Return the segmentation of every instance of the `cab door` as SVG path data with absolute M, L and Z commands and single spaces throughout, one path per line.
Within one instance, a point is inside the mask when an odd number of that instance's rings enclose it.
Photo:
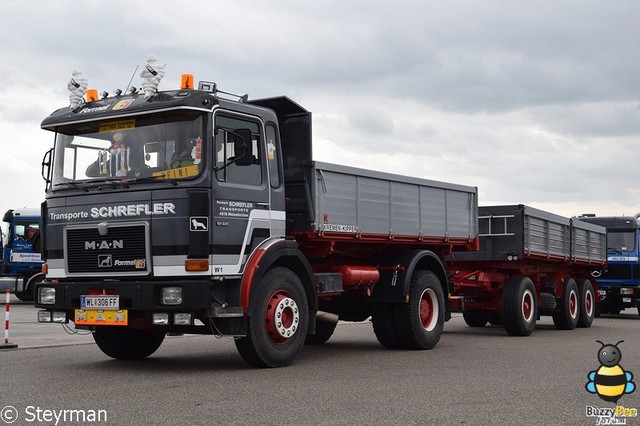
M 265 139 L 263 133 L 263 126 L 259 120 L 245 116 L 221 111 L 217 111 L 214 117 L 213 197 L 212 201 L 213 255 L 214 274 L 236 274 L 241 272 L 249 255 L 259 244 L 270 236 L 270 186 L 267 176 Z

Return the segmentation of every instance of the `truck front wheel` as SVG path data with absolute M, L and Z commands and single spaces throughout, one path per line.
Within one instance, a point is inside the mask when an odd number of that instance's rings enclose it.
M 531 334 L 535 327 L 537 316 L 537 304 L 535 288 L 532 281 L 528 277 L 516 276 L 509 278 L 505 284 L 502 297 L 501 316 L 505 329 L 509 335 L 516 336 L 527 336 Z
M 266 272 L 259 282 L 254 284 L 253 303 L 253 310 L 248 319 L 248 328 L 246 336 L 235 340 L 236 346 L 241 356 L 249 363 L 257 367 L 281 367 L 290 365 L 295 361 L 305 341 L 308 327 L 309 313 L 306 295 L 299 277 L 292 271 L 283 267 L 276 267 Z
M 558 303 L 559 310 L 553 313 L 552 317 L 557 329 L 572 330 L 577 326 L 580 309 L 580 305 L 578 293 L 578 288 L 576 282 L 570 278 L 564 281 L 563 288 L 563 294 Z
M 93 333 L 93 337 L 100 350 L 108 356 L 116 359 L 125 360 L 138 360 L 146 358 L 155 352 L 161 345 L 165 337 L 165 333 L 159 333 L 137 330 L 119 326 L 99 326 Z
M 402 304 L 398 304 L 394 307 L 396 335 L 401 348 L 408 349 L 432 349 L 438 342 L 444 329 L 444 295 L 442 286 L 438 278 L 433 272 L 425 270 L 416 270 L 413 275 L 409 290 L 409 302 Z

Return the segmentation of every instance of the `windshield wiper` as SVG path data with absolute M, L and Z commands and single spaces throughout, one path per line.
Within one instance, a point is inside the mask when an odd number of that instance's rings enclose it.
M 170 183 L 174 185 L 178 185 L 178 184 L 175 180 L 166 178 L 158 177 L 143 177 L 145 178 L 140 178 L 133 180 L 128 183 L 135 183 L 133 184 L 140 183 L 159 182 Z

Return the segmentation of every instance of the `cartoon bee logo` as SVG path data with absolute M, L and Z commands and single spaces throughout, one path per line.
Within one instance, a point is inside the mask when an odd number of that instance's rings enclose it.
M 625 371 L 619 364 L 622 358 L 622 354 L 618 346 L 622 341 L 617 342 L 615 345 L 607 344 L 597 340 L 602 346 L 598 352 L 598 359 L 601 365 L 597 370 L 588 373 L 588 381 L 585 386 L 588 392 L 597 394 L 600 398 L 606 401 L 616 403 L 625 394 L 629 394 L 635 391 L 636 385 L 632 380 L 634 375 L 631 372 Z

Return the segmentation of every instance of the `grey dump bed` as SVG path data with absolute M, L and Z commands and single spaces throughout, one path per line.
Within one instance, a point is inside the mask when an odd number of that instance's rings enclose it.
M 606 229 L 602 227 L 575 219 L 571 219 L 523 205 L 509 205 L 505 206 L 487 206 L 479 208 L 479 221 L 480 251 L 472 253 L 464 253 L 455 256 L 455 260 L 521 260 L 527 258 L 545 258 L 551 261 L 569 261 L 574 263 L 603 264 L 606 259 Z
M 436 238 L 441 240 L 460 239 L 468 241 L 477 237 L 477 188 L 384 173 L 325 163 L 314 162 L 303 168 L 299 168 L 286 179 L 288 231 L 307 231 L 351 233 L 355 235 L 382 234 L 390 238 L 405 236 L 427 239 Z

